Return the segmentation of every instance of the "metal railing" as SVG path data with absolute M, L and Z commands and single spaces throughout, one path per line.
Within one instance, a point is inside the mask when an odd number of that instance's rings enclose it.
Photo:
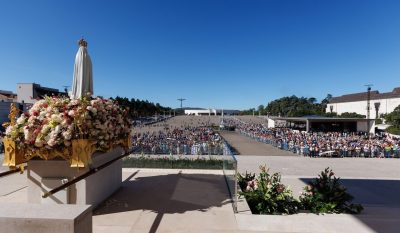
M 238 193 L 237 174 L 237 161 L 236 157 L 232 151 L 231 150 L 229 144 L 225 143 L 224 142 L 223 153 L 223 171 L 225 179 L 228 189 L 232 202 L 232 204 L 235 214 L 237 211 Z

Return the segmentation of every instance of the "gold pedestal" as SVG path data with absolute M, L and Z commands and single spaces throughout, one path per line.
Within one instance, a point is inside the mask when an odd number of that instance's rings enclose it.
M 81 168 L 86 166 L 91 163 L 91 157 L 92 155 L 96 150 L 94 146 L 96 142 L 92 140 L 84 139 L 80 139 L 76 140 L 72 140 L 72 150 L 71 163 L 71 167 L 79 167 Z
M 99 150 L 95 147 L 96 141 L 87 139 L 78 139 L 72 140 L 72 146 L 59 149 L 54 149 L 50 150 L 45 148 L 23 148 L 25 149 L 18 148 L 16 142 L 6 138 L 4 140 L 5 155 L 3 163 L 3 166 L 8 166 L 12 168 L 16 167 L 18 165 L 25 163 L 34 157 L 38 157 L 45 160 L 50 160 L 59 157 L 70 162 L 71 167 L 77 167 L 81 168 L 86 167 L 91 163 L 91 158 L 94 153 Z M 109 147 L 107 151 L 112 151 L 115 147 L 120 146 L 127 152 L 130 147 L 131 142 L 129 136 L 128 138 L 117 140 L 109 143 Z
M 4 138 L 3 142 L 4 144 L 4 148 L 5 154 L 3 164 L 3 166 L 8 166 L 12 168 L 17 166 L 18 165 L 26 162 L 25 158 L 24 160 L 25 150 L 21 149 L 18 148 L 15 142 L 7 138 Z

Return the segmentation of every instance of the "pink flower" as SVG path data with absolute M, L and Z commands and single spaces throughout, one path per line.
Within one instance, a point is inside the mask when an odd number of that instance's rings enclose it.
M 257 181 L 258 180 L 250 180 L 252 181 L 248 181 L 246 189 L 246 190 L 250 191 L 248 190 L 256 190 L 258 188 Z
M 75 115 L 75 111 L 74 110 L 70 110 L 68 113 L 69 116 L 74 117 Z
M 279 184 L 277 187 L 276 191 L 279 193 L 281 193 L 285 190 L 285 186 L 283 184 Z

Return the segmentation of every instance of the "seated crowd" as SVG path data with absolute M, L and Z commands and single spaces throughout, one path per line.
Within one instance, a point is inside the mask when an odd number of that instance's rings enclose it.
M 394 157 L 399 158 L 400 152 L 400 139 L 392 136 L 388 134 L 372 135 L 368 138 L 368 134 L 359 132 L 355 133 L 337 132 L 307 132 L 295 130 L 288 128 L 268 128 L 261 124 L 246 123 L 237 119 L 232 119 L 227 124 L 234 124 L 236 128 L 240 133 L 266 143 L 270 144 L 279 148 L 285 150 L 301 155 L 315 157 L 329 156 L 348 157 Z
M 135 133 L 132 138 L 133 140 L 133 146 L 137 148 L 136 152 L 147 154 L 168 154 L 191 155 L 213 155 L 222 154 L 222 142 L 221 137 L 210 128 L 202 126 L 198 127 L 183 126 L 172 129 L 166 128 L 157 132 L 153 132 Z

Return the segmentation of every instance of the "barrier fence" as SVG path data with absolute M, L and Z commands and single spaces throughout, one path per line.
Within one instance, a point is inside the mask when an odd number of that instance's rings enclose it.
M 289 151 L 295 154 L 304 156 L 321 157 L 326 156 L 349 157 L 384 157 L 389 158 L 391 157 L 396 158 L 400 158 L 400 151 L 391 149 L 392 150 L 385 150 L 385 148 L 377 147 L 370 151 L 364 151 L 363 148 L 357 149 L 352 148 L 344 149 L 320 150 L 319 152 L 311 151 L 309 147 L 302 147 L 298 145 L 289 143 L 282 139 L 270 139 L 258 136 L 258 135 L 237 130 L 241 134 L 250 138 L 257 141 L 271 145 L 277 148 L 282 150 Z

